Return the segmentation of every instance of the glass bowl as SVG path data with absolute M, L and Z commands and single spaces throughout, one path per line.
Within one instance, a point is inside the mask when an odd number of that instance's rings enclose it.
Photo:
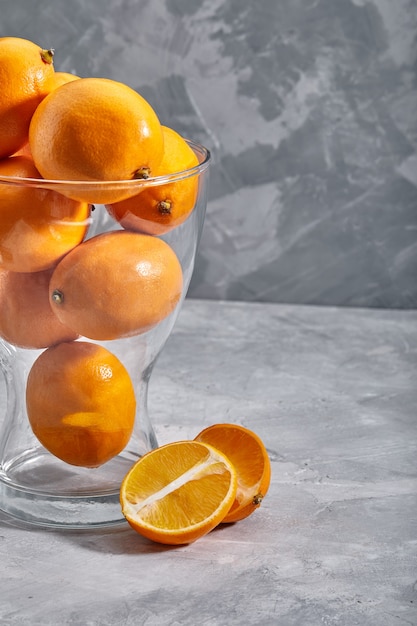
M 133 432 L 125 448 L 110 460 L 95 468 L 81 467 L 67 463 L 49 452 L 35 437 L 29 422 L 26 406 L 26 388 L 27 378 L 34 362 L 46 348 L 20 347 L 5 338 L 0 338 L 0 364 L 6 382 L 7 399 L 3 406 L 3 417 L 0 427 L 0 509 L 8 514 L 25 522 L 46 527 L 83 528 L 111 526 L 124 522 L 119 501 L 120 484 L 131 465 L 141 456 L 158 445 L 147 404 L 148 386 L 155 362 L 171 332 L 188 289 L 205 216 L 210 152 L 200 144 L 188 141 L 200 163 L 191 169 L 170 175 L 140 180 L 110 182 L 58 181 L 0 176 L 0 198 L 17 189 L 30 190 L 41 199 L 51 193 L 88 202 L 90 209 L 84 241 L 105 232 L 129 229 L 130 223 L 125 227 L 114 218 L 108 206 L 117 196 L 117 201 L 134 196 L 145 190 L 178 184 L 185 180 L 195 180 L 197 192 L 192 209 L 185 221 L 171 228 L 155 230 L 145 219 L 140 226 L 141 232 L 163 239 L 174 251 L 181 265 L 183 277 L 183 286 L 180 299 L 171 313 L 150 330 L 128 337 L 97 341 L 81 336 L 74 341 L 93 341 L 105 347 L 121 361 L 130 375 L 136 398 L 136 412 Z M 18 234 L 29 230 L 23 217 L 15 229 Z M 167 421 L 173 408 L 167 407 Z M 50 218 L 55 219 L 53 207 Z M 11 240 L 17 235 L 11 231 Z

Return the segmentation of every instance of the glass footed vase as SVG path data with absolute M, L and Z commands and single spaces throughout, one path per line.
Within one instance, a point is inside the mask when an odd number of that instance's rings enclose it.
M 147 404 L 148 386 L 155 362 L 173 328 L 190 282 L 205 215 L 210 154 L 204 146 L 188 141 L 200 164 L 191 169 L 168 176 L 111 183 L 51 181 L 0 175 L 0 220 L 8 198 L 17 192 L 29 192 L 41 203 L 49 199 L 51 220 L 63 223 L 62 216 L 58 216 L 50 199 L 52 194 L 59 200 L 63 196 L 87 202 L 90 211 L 84 241 L 108 231 L 132 230 L 130 221 L 116 220 L 109 208 L 113 199 L 129 198 L 148 190 L 194 181 L 195 189 L 192 206 L 187 218 L 174 227 L 155 229 L 152 221 L 140 220 L 139 232 L 161 238 L 172 248 L 181 264 L 183 279 L 181 295 L 173 311 L 148 331 L 131 336 L 106 340 L 96 340 L 79 335 L 75 340 L 94 342 L 104 347 L 120 360 L 130 375 L 136 397 L 136 411 L 133 431 L 127 444 L 121 452 L 103 464 L 93 468 L 70 464 L 48 451 L 35 436 L 28 418 L 26 402 L 26 388 L 28 376 L 35 361 L 47 348 L 20 347 L 8 339 L 0 337 L 0 363 L 5 383 L 0 408 L 0 510 L 27 523 L 45 527 L 72 528 L 85 528 L 113 526 L 124 522 L 119 501 L 119 492 L 122 479 L 134 462 L 148 451 L 158 445 Z M 6 258 L 4 247 L 19 241 L 17 235 L 25 237 L 30 229 L 23 212 L 19 223 L 10 228 L 8 238 L 0 253 L 0 258 Z M 7 297 L 7 289 L 0 292 L 0 316 L 5 314 L 1 299 Z M 36 317 L 29 323 L 37 325 Z

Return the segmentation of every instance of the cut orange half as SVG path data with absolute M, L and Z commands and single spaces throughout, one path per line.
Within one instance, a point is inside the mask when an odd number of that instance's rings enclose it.
M 237 493 L 231 508 L 222 522 L 236 522 L 249 516 L 255 509 L 259 507 L 269 488 L 271 475 L 271 464 L 266 448 L 259 436 L 250 430 L 242 426 L 233 424 L 215 424 L 202 431 L 194 440 L 209 444 L 227 456 L 234 466 L 237 472 Z
M 186 544 L 194 541 L 209 532 L 222 521 L 235 500 L 237 485 L 237 475 L 234 466 L 223 453 L 204 443 L 193 441 L 181 441 L 162 446 L 146 454 L 129 470 L 121 485 L 120 498 L 123 514 L 132 528 L 142 535 L 154 541 L 166 544 Z

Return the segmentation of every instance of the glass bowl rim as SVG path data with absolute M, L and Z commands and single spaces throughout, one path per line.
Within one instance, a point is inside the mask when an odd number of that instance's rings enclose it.
M 0 174 L 0 184 L 11 184 L 24 187 L 34 187 L 40 189 L 49 189 L 55 191 L 70 189 L 74 191 L 81 189 L 87 190 L 94 190 L 98 189 L 101 191 L 119 189 L 134 190 L 137 188 L 139 190 L 143 187 L 164 185 L 186 179 L 201 174 L 208 169 L 211 159 L 211 154 L 209 149 L 201 144 L 189 139 L 184 139 L 201 160 L 198 165 L 188 169 L 169 174 L 151 177 L 144 179 L 112 180 L 70 180 L 37 178 L 10 176 L 4 176 Z

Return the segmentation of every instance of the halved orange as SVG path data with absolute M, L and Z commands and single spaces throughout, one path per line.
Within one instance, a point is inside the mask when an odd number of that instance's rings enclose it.
M 215 424 L 203 430 L 194 440 L 209 444 L 227 456 L 234 466 L 237 472 L 237 491 L 235 499 L 229 511 L 222 522 L 236 522 L 249 516 L 259 507 L 269 488 L 271 475 L 271 465 L 267 450 L 259 436 L 250 430 L 242 426 L 234 424 Z
M 190 543 L 206 534 L 221 522 L 233 503 L 237 487 L 237 473 L 231 462 L 224 454 L 205 443 L 193 441 L 180 441 L 162 446 L 147 453 L 136 462 L 126 475 L 121 485 L 120 498 L 123 514 L 132 528 L 147 538 L 160 543 L 177 545 Z

